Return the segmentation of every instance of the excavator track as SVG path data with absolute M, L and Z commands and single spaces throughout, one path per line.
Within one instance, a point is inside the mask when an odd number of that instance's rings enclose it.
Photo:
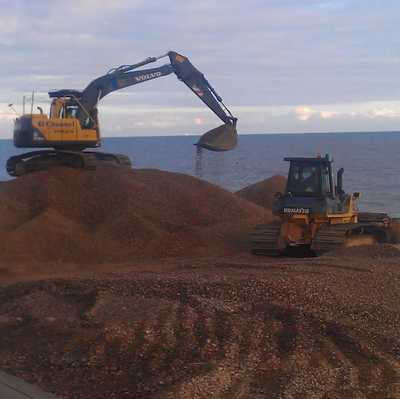
M 312 249 L 318 256 L 324 253 L 347 247 L 361 245 L 387 242 L 387 238 L 385 230 L 374 224 L 364 223 L 346 223 L 326 226 L 318 230 L 318 231 L 312 245 Z
M 277 246 L 277 238 L 283 223 L 282 221 L 274 221 L 267 224 L 262 225 L 258 225 L 254 227 L 251 237 L 251 253 L 255 255 L 272 256 L 279 256 L 280 252 Z
M 132 167 L 132 164 L 130 158 L 125 155 L 121 154 L 113 153 L 106 153 L 94 151 L 92 152 L 86 151 L 83 153 L 88 154 L 93 154 L 99 162 L 100 161 L 110 162 L 126 167 Z
M 41 151 L 35 151 L 15 156 L 9 158 L 6 164 L 6 168 L 9 175 L 16 177 L 24 175 L 32 172 L 39 171 L 56 167 L 68 167 L 77 169 L 92 170 L 97 170 L 98 161 L 104 161 L 114 163 L 124 167 L 132 167 L 129 157 L 121 154 L 117 154 L 96 152 L 84 152 L 57 150 L 43 150 Z
M 33 172 L 62 166 L 88 170 L 96 170 L 97 166 L 96 157 L 89 153 L 69 151 L 51 150 L 45 150 L 41 151 L 35 151 L 11 157 L 7 160 L 6 169 L 10 176 L 17 177 Z

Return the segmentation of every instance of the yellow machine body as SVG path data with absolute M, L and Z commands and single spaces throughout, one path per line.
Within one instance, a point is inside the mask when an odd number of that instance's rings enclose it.
M 349 211 L 343 214 L 295 214 L 279 213 L 275 212 L 274 215 L 280 217 L 283 222 L 277 238 L 278 249 L 283 251 L 286 246 L 312 245 L 320 228 L 330 225 L 350 223 L 358 223 L 358 218 L 354 208 L 354 196 L 351 196 L 350 201 Z
M 88 116 L 88 123 L 82 127 L 81 126 L 78 119 L 73 116 L 73 112 L 76 106 L 69 106 L 71 98 L 59 98 L 53 99 L 50 112 L 50 117 L 43 113 L 37 114 L 28 114 L 20 116 L 14 127 L 14 143 L 16 147 L 30 148 L 46 147 L 70 150 L 98 147 L 101 142 L 101 136 L 97 116 L 94 119 Z

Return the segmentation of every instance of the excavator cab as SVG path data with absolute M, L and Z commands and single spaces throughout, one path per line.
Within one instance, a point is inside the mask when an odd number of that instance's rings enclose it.
M 58 99 L 53 99 L 52 104 L 50 109 L 49 118 L 77 118 L 79 114 L 80 109 L 79 105 L 75 100 L 68 98 L 60 98 Z

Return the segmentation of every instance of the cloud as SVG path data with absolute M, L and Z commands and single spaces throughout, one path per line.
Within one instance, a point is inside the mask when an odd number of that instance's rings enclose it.
M 102 14 L 105 11 L 112 9 L 122 9 L 124 10 L 128 8 L 134 8 L 145 4 L 145 1 L 125 0 L 114 0 L 111 2 L 108 0 L 72 0 L 71 2 L 74 7 L 83 8 L 87 9 L 87 11 L 95 12 L 101 10 Z
M 379 116 L 394 118 L 399 116 L 399 113 L 391 109 L 375 109 L 371 111 L 366 114 L 371 118 Z
M 324 118 L 331 118 L 332 116 L 341 114 L 341 112 L 337 111 L 320 111 L 320 115 Z
M 10 121 L 15 119 L 17 115 L 14 113 L 5 113 L 4 111 L 0 110 L 0 119 L 6 120 L 10 120 Z
M 346 112 L 324 111 L 324 115 L 321 111 L 305 107 L 300 108 L 304 112 L 299 114 L 298 108 L 282 108 L 278 111 L 273 107 L 233 107 L 232 112 L 239 117 L 238 128 L 239 134 L 273 133 L 330 132 L 388 130 L 396 130 L 400 123 L 400 117 L 394 118 L 387 116 L 372 119 L 368 116 L 368 112 L 358 112 L 350 111 Z M 216 126 L 221 125 L 221 121 L 206 108 L 146 107 L 142 106 L 131 110 L 127 108 L 120 109 L 118 114 L 111 113 L 111 108 L 102 109 L 100 114 L 103 136 L 112 135 L 112 126 L 121 121 L 125 121 L 118 135 L 177 135 L 181 134 L 200 135 Z M 196 119 L 201 119 L 202 124 L 196 124 Z M 327 115 L 331 115 L 329 119 L 329 124 L 326 123 Z M 300 118 L 307 115 L 306 119 Z
M 303 121 L 305 121 L 312 115 L 316 113 L 316 111 L 309 108 L 301 108 L 299 107 L 295 109 L 295 112 L 299 115 L 299 119 Z
M 238 129 L 255 132 L 367 129 L 392 129 L 400 112 L 398 98 L 400 55 L 395 50 L 400 47 L 400 7 L 391 0 L 374 1 L 370 0 L 335 1 L 324 0 L 250 0 L 246 2 L 235 0 L 208 1 L 182 0 L 73 0 L 65 3 L 49 0 L 0 0 L 2 11 L 0 18 L 0 86 L 0 107 L 5 115 L 7 103 L 14 102 L 17 111 L 22 111 L 22 97 L 34 93 L 39 105 L 48 108 L 49 102 L 47 91 L 62 88 L 84 89 L 93 79 L 120 65 L 137 63 L 149 56 L 157 56 L 171 49 L 184 54 L 205 76 L 223 99 L 230 110 L 237 110 L 239 120 Z M 172 74 L 167 77 L 112 93 L 100 102 L 101 123 L 113 135 L 118 124 L 126 132 L 136 124 L 166 131 L 196 125 L 196 118 L 202 119 L 202 125 L 214 125 L 220 121 Z M 153 116 L 159 107 L 175 111 L 172 118 L 159 120 Z M 2 122 L 11 124 L 0 133 L 9 138 L 13 122 L 2 117 Z M 164 58 L 157 65 L 167 62 Z

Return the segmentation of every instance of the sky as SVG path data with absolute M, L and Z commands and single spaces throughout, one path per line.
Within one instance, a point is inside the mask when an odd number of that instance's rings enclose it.
M 0 84 L 0 138 L 12 139 L 13 119 L 23 112 L 23 99 L 25 95 L 25 114 L 40 105 L 47 114 L 51 105 L 47 91 L 64 88 L 83 89 L 94 79 L 121 65 L 134 64 L 148 57 L 162 55 L 171 50 L 186 56 L 196 68 L 202 72 L 224 101 L 229 110 L 238 118 L 238 134 L 392 131 L 400 131 L 400 1 L 388 0 L 239 0 L 67 0 L 0 0 Z M 103 136 L 200 135 L 222 123 L 174 74 L 110 93 L 99 102 L 100 125 Z M 160 66 L 170 61 L 167 57 L 147 67 Z M 33 108 L 31 100 L 34 91 Z

